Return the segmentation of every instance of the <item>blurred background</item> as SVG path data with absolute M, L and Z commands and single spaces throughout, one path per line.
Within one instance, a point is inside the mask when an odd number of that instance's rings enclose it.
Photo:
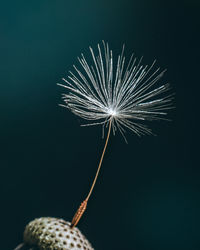
M 0 131 L 1 148 L 0 155 L 0 174 L 1 250 L 12 250 L 21 242 L 25 225 L 35 218 L 43 216 L 61 217 L 69 221 L 89 190 L 104 145 L 101 126 L 81 128 L 82 121 L 67 110 L 58 106 L 61 101 L 61 94 L 66 90 L 56 85 L 77 62 L 77 58 L 82 52 L 89 57 L 89 46 L 94 47 L 103 40 L 108 42 L 115 56 L 119 53 L 124 42 L 126 46 L 126 56 L 134 52 L 137 57 L 144 56 L 143 64 L 151 64 L 155 58 L 159 66 L 167 71 L 161 82 L 171 82 L 172 92 L 176 93 L 175 103 L 176 109 L 169 112 L 170 122 L 153 122 L 149 125 L 157 135 L 139 138 L 127 131 L 128 146 L 119 134 L 111 138 L 98 181 L 87 210 L 79 224 L 79 228 L 88 238 L 96 250 L 116 250 L 120 249 L 147 250 L 200 250 L 200 184 L 199 147 L 199 93 L 200 89 L 199 74 L 199 19 L 200 3 L 196 0 L 171 1 L 145 0 L 116 0 L 38 1 L 2 1 L 0 9 Z

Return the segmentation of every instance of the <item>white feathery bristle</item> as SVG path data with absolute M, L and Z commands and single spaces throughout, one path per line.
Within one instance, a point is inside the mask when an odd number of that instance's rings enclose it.
M 107 43 L 103 42 L 103 47 L 98 44 L 96 53 L 90 46 L 91 58 L 87 61 L 83 54 L 78 59 L 79 66 L 73 66 L 73 71 L 69 71 L 69 74 L 63 80 L 63 84 L 57 84 L 67 89 L 66 93 L 61 96 L 64 102 L 63 106 L 67 108 L 76 115 L 88 121 L 90 121 L 83 126 L 98 125 L 104 126 L 110 122 L 112 127 L 113 135 L 118 129 L 124 138 L 126 129 L 130 129 L 139 136 L 145 134 L 152 134 L 151 130 L 143 123 L 146 121 L 165 119 L 166 111 L 172 107 L 173 94 L 169 93 L 170 87 L 168 83 L 159 83 L 165 71 L 161 71 L 160 68 L 155 67 L 155 60 L 150 66 L 146 65 L 142 65 L 142 58 L 138 60 L 132 55 L 128 61 L 124 54 L 124 47 L 118 57 L 114 57 Z

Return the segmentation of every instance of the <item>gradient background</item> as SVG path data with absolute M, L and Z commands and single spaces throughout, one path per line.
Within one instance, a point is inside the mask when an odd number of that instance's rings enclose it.
M 137 57 L 144 56 L 144 62 L 149 64 L 156 58 L 160 67 L 168 69 L 162 82 L 170 82 L 176 97 L 176 109 L 170 112 L 169 116 L 173 122 L 153 122 L 150 126 L 158 136 L 154 137 L 149 136 L 138 138 L 128 131 L 127 136 L 129 144 L 125 144 L 121 136 L 112 137 L 106 155 L 101 173 L 86 213 L 78 226 L 97 250 L 125 249 L 144 250 L 200 250 L 200 184 L 199 149 L 199 111 L 198 106 L 200 85 L 199 78 L 199 19 L 200 5 L 199 1 L 113 0 L 58 1 L 44 0 L 40 1 L 2 1 L 0 9 L 0 81 L 0 101 L 1 117 L 0 127 L 1 149 L 0 166 L 1 250 L 12 249 L 22 241 L 22 235 L 25 225 L 34 218 L 44 216 L 55 216 L 70 220 L 80 203 L 85 197 L 95 173 L 104 142 L 101 138 L 101 127 L 80 128 L 81 120 L 65 109 L 58 106 L 60 95 L 64 90 L 55 84 L 61 80 L 77 61 L 77 57 L 82 51 L 87 57 L 89 44 L 93 47 L 104 38 L 116 54 L 120 52 L 122 44 L 125 43 L 127 56 L 134 51 Z

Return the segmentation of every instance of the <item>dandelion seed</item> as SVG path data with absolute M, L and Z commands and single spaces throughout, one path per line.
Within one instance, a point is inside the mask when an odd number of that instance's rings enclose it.
M 97 179 L 111 131 L 115 136 L 116 131 L 120 131 L 126 142 L 125 133 L 126 129 L 129 129 L 139 136 L 145 134 L 152 134 L 152 131 L 143 122 L 162 119 L 166 120 L 166 110 L 171 108 L 173 98 L 172 94 L 166 94 L 170 89 L 169 84 L 158 85 L 159 81 L 163 75 L 165 71 L 160 71 L 160 67 L 155 69 L 155 60 L 150 67 L 149 65 L 142 66 L 142 57 L 139 61 L 132 55 L 126 64 L 123 45 L 121 54 L 115 59 L 107 43 L 103 42 L 102 48 L 98 43 L 97 48 L 98 52 L 96 56 L 91 46 L 90 49 L 92 65 L 88 63 L 83 54 L 78 59 L 81 69 L 74 65 L 74 73 L 70 71 L 67 79 L 63 78 L 64 84 L 57 84 L 64 87 L 69 91 L 63 95 L 64 104 L 60 105 L 67 108 L 76 115 L 91 122 L 81 125 L 83 126 L 102 125 L 103 129 L 108 126 L 108 132 L 106 141 L 94 181 L 87 197 L 84 202 L 84 208 L 86 208 L 87 202 L 91 194 Z M 72 227 L 76 225 L 80 219 L 82 215 L 79 211 L 85 211 L 82 205 L 75 215 L 72 221 Z

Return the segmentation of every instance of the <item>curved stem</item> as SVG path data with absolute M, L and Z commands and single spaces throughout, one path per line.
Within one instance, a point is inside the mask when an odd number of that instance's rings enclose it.
M 94 179 L 88 194 L 86 198 L 81 204 L 79 208 L 75 214 L 72 220 L 71 224 L 71 228 L 72 228 L 77 225 L 82 216 L 86 209 L 87 205 L 87 203 L 91 195 L 97 180 L 101 167 L 104 156 L 106 150 L 110 135 L 111 130 L 112 118 L 111 119 L 109 122 L 109 127 L 106 140 L 102 154 L 100 160 Z
M 111 123 L 112 119 L 111 121 L 110 119 L 108 132 L 105 144 L 101 157 L 97 170 L 96 174 L 91 187 L 87 197 L 87 199 L 86 197 L 87 202 L 90 197 L 96 183 L 96 181 L 98 177 L 102 163 L 104 156 L 106 150 L 110 135 L 111 127 Z

